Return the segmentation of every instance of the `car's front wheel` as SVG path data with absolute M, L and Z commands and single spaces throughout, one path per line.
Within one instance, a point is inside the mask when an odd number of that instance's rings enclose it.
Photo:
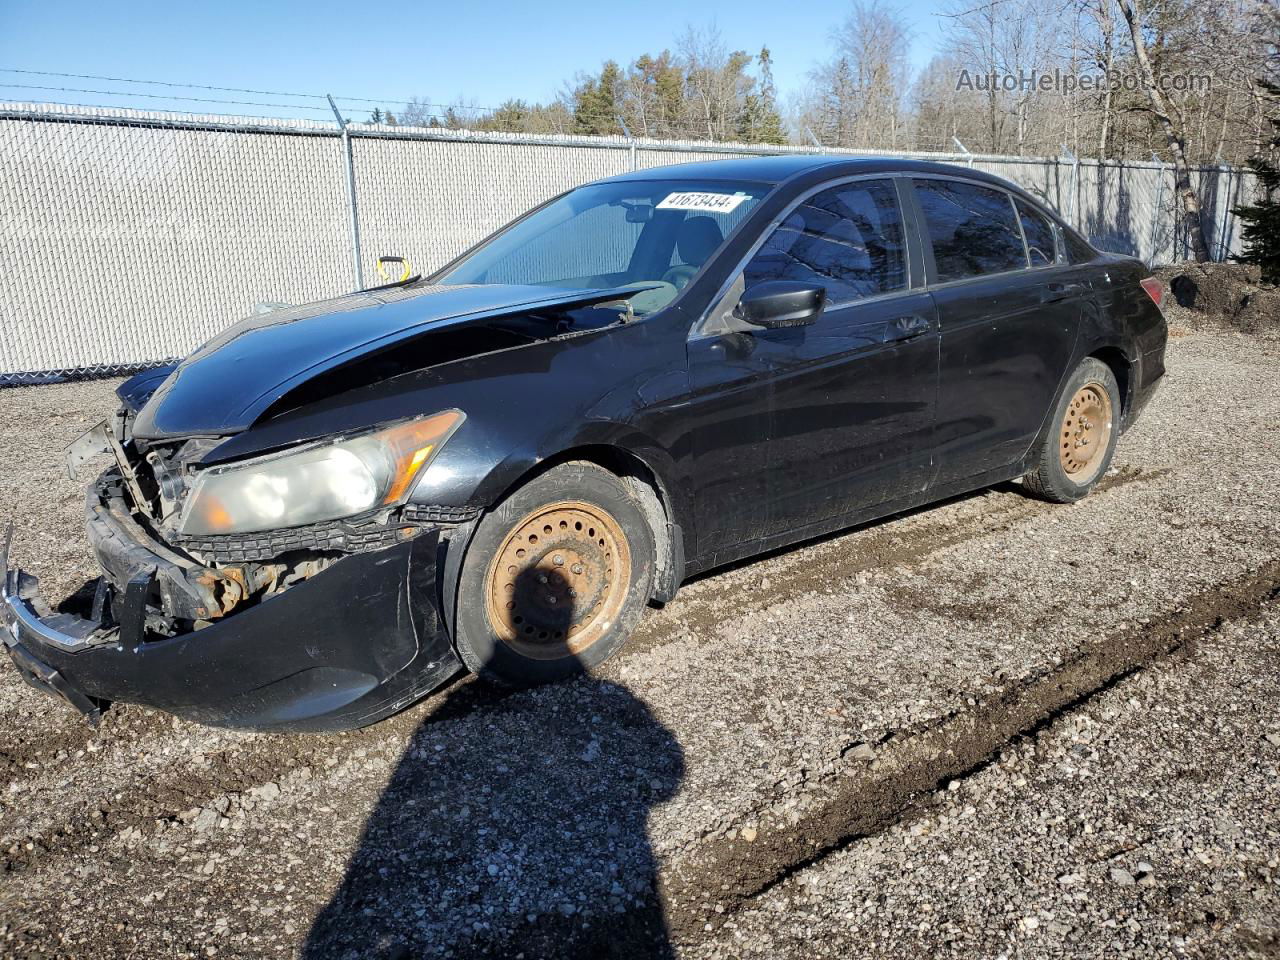
M 1095 358 L 1085 358 L 1069 380 L 1055 409 L 1051 428 L 1043 439 L 1033 470 L 1023 478 L 1024 485 L 1034 493 L 1052 502 L 1067 503 L 1082 499 L 1105 473 L 1112 459 L 1119 434 L 1121 399 L 1115 376 L 1106 364 Z
M 641 506 L 618 477 L 591 462 L 571 462 L 552 468 L 513 492 L 481 521 L 464 560 L 458 594 L 457 650 L 469 670 L 512 686 L 528 686 L 560 679 L 600 664 L 622 646 L 641 615 L 651 593 L 654 564 L 654 539 Z

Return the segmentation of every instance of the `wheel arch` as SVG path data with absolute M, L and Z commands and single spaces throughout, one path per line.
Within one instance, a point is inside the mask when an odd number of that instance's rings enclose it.
M 1115 377 L 1121 397 L 1120 423 L 1127 424 L 1132 404 L 1132 390 L 1137 381 L 1135 362 L 1125 350 L 1116 343 L 1098 340 L 1076 354 L 1072 364 L 1064 373 L 1060 385 L 1045 413 L 1039 431 L 1018 462 L 1017 470 L 1023 474 L 1031 466 L 1034 452 L 1044 441 L 1047 431 L 1054 429 L 1053 416 L 1073 373 L 1085 360 L 1095 359 L 1105 364 Z
M 566 462 L 588 461 L 609 471 L 623 480 L 639 501 L 654 538 L 655 550 L 655 575 L 651 599 L 664 604 L 673 598 L 684 576 L 685 556 L 684 529 L 679 521 L 682 512 L 675 501 L 671 482 L 654 463 L 657 457 L 646 457 L 632 449 L 612 443 L 594 442 L 567 447 L 529 467 L 509 482 L 493 502 L 497 503 L 538 476 Z
M 1107 365 L 1115 377 L 1121 400 L 1121 415 L 1122 421 L 1127 417 L 1132 405 L 1132 391 L 1135 380 L 1134 373 L 1134 364 L 1125 351 L 1116 345 L 1102 345 L 1095 348 L 1086 356 L 1100 361 Z

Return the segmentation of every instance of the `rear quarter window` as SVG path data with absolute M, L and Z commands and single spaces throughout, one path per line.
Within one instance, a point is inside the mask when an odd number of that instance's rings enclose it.
M 1062 232 L 1065 244 L 1067 259 L 1072 263 L 1085 263 L 1096 259 L 1098 255 L 1097 251 L 1087 242 L 1072 230 L 1063 227 Z
M 959 181 L 941 180 L 915 180 L 915 189 L 924 217 L 926 231 L 932 245 L 936 271 L 936 283 L 1024 269 L 1028 266 L 1027 255 L 1010 196 L 1004 191 Z
M 1015 204 L 1026 242 L 1031 266 L 1036 267 L 1051 265 L 1057 261 L 1056 244 L 1056 235 L 1051 221 L 1037 210 L 1020 200 L 1015 199 Z

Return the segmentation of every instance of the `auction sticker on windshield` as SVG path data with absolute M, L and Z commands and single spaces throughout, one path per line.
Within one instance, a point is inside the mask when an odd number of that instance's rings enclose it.
M 657 205 L 657 209 L 730 213 L 744 200 L 750 195 L 744 193 L 728 194 L 709 192 L 673 192 Z

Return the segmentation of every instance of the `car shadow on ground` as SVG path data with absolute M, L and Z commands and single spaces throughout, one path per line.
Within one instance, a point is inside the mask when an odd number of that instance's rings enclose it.
M 339 888 L 314 922 L 302 952 L 304 959 L 518 956 L 534 958 L 672 958 L 664 915 L 655 895 L 657 868 L 647 829 L 651 808 L 673 796 L 684 776 L 683 750 L 640 700 L 619 684 L 581 678 L 492 700 L 481 698 L 447 724 L 425 721 L 414 732 L 365 827 Z

